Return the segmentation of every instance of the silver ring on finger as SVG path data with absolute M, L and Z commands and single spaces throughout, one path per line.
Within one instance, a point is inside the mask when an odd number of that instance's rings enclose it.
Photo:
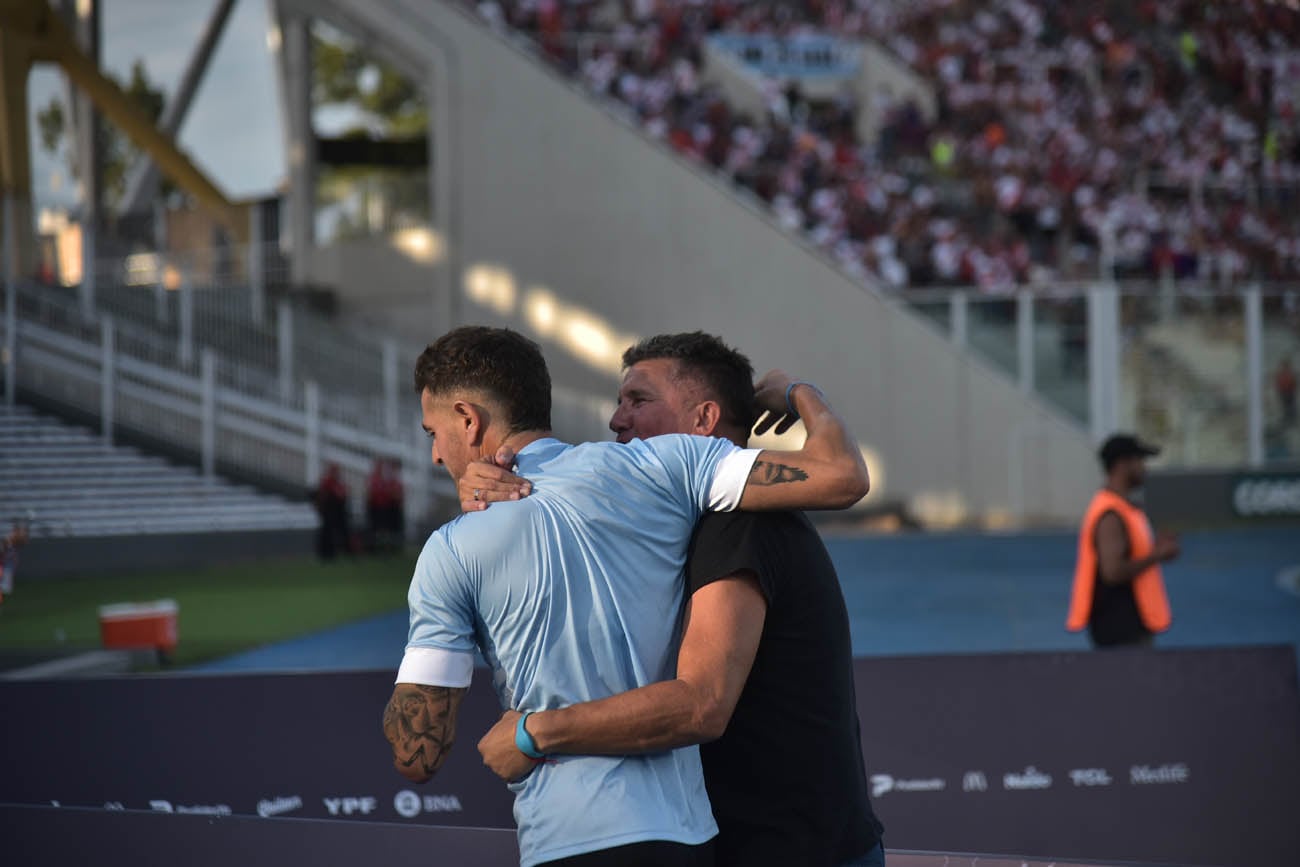
M 473 492 L 473 499 L 476 501 L 481 501 L 481 489 L 476 488 Z

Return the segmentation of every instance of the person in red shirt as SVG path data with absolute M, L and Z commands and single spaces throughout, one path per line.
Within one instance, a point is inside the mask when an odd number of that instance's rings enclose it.
M 1297 384 L 1296 375 L 1290 363 L 1290 358 L 1283 358 L 1279 364 L 1274 377 L 1274 387 L 1282 409 L 1283 421 L 1285 425 L 1290 426 L 1296 422 L 1297 414 L 1296 388 Z
M 314 504 L 321 521 L 317 539 L 317 552 L 321 559 L 330 560 L 340 551 L 351 552 L 348 506 L 349 491 L 337 464 L 330 462 L 314 494 Z
M 400 477 L 400 466 L 397 461 L 385 458 L 377 458 L 368 481 L 367 500 L 367 511 L 368 533 L 371 547 L 375 550 L 395 550 L 401 546 L 404 533 L 404 493 Z
M 0 538 L 0 604 L 4 601 L 5 596 L 13 594 L 15 574 L 18 562 L 18 550 L 28 542 L 28 529 L 24 523 L 15 521 L 11 532 Z

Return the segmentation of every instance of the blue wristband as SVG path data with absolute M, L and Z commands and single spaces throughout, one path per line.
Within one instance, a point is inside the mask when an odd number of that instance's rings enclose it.
M 532 759 L 542 759 L 546 757 L 539 751 L 532 737 L 525 727 L 526 720 L 533 712 L 524 712 L 517 721 L 515 732 L 515 745 L 524 755 Z
M 811 388 L 824 398 L 824 395 L 816 385 L 810 382 L 804 381 L 793 381 L 787 388 L 785 395 L 788 413 L 797 418 L 799 414 L 792 404 L 790 399 L 792 391 L 796 386 L 805 385 Z

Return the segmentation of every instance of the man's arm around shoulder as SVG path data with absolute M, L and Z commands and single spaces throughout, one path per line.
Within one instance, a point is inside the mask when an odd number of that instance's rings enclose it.
M 793 452 L 764 450 L 756 457 L 738 506 L 748 510 L 823 509 L 845 509 L 855 504 L 870 491 L 869 473 L 861 452 L 842 419 L 832 409 L 819 389 L 809 383 L 799 382 L 780 371 L 770 371 L 756 385 L 756 398 L 759 408 L 768 414 L 754 430 L 757 435 L 770 429 L 781 434 L 800 418 L 804 421 L 807 436 L 802 449 Z
M 679 652 L 677 677 L 602 699 L 529 715 L 525 726 L 538 751 L 545 754 L 620 755 L 663 751 L 717 739 L 724 733 L 751 669 L 762 632 L 767 603 L 753 575 L 745 571 L 713 582 L 695 591 L 688 604 L 684 634 Z M 509 710 L 478 744 L 485 763 L 506 781 L 526 776 L 535 763 L 515 747 L 516 725 L 521 714 Z

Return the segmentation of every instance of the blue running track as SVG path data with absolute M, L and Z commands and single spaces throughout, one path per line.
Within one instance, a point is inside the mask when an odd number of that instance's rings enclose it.
M 850 618 L 855 655 L 863 656 L 1085 649 L 1086 638 L 1063 631 L 1074 557 L 1074 536 L 1060 533 L 923 535 L 828 537 L 827 544 L 840 574 Z M 1158 639 L 1158 646 L 1193 646 L 1289 643 L 1300 649 L 1300 596 L 1282 586 L 1279 575 L 1300 566 L 1300 526 L 1192 533 L 1183 537 L 1182 557 L 1165 571 L 1175 620 L 1172 631 Z M 406 634 L 406 612 L 402 610 L 222 659 L 194 669 L 212 672 L 287 671 L 393 668 L 400 662 Z

